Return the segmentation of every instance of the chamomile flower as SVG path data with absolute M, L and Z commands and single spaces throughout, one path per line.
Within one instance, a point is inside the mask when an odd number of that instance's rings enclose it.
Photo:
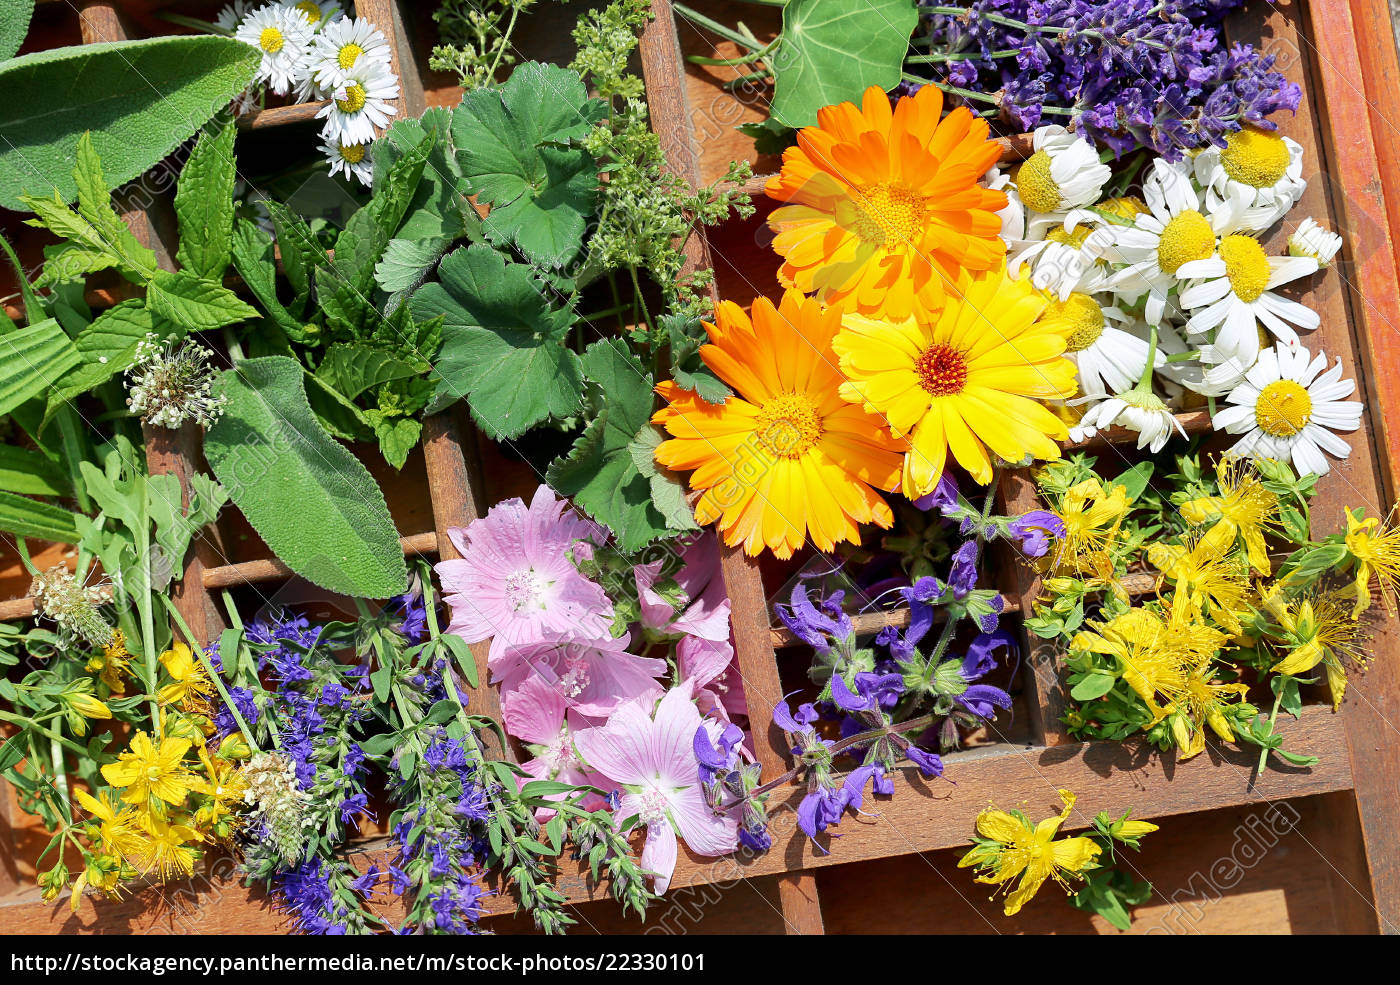
M 1173 393 L 1172 384 L 1206 397 L 1223 397 L 1240 384 L 1258 356 L 1253 354 L 1247 358 L 1220 353 L 1212 343 L 1188 344 L 1172 325 L 1165 323 L 1158 327 L 1158 352 L 1168 357 L 1190 352 L 1197 358 L 1190 360 L 1166 361 L 1157 365 L 1156 370 L 1168 383 L 1168 392 Z
M 1243 435 L 1233 448 L 1233 454 L 1258 459 L 1290 460 L 1299 474 L 1326 474 L 1331 468 L 1324 451 L 1343 460 L 1350 454 L 1350 445 L 1334 432 L 1356 430 L 1360 425 L 1362 403 L 1343 399 L 1355 392 L 1355 381 L 1343 380 L 1341 360 L 1328 370 L 1326 355 L 1320 352 L 1314 357 L 1304 345 L 1290 347 L 1281 343 L 1263 351 L 1243 382 L 1226 397 L 1230 406 L 1219 411 L 1212 420 L 1216 430 Z
M 323 139 L 321 148 L 327 159 L 331 175 L 343 172 L 347 179 L 352 177 L 359 180 L 366 187 L 371 186 L 373 170 L 368 152 L 370 145 L 361 143 L 346 144 L 332 139 Z
M 1219 233 L 1234 215 L 1228 210 L 1207 216 L 1189 175 L 1189 163 L 1172 164 L 1159 157 L 1144 184 L 1144 193 L 1149 213 L 1136 216 L 1133 227 L 1114 227 L 1116 258 L 1127 265 L 1109 281 L 1109 286 L 1127 302 L 1136 302 L 1146 292 L 1145 318 L 1151 326 L 1161 324 L 1167 313 L 1168 296 L 1176 284 L 1177 271 L 1185 264 L 1215 256 Z
M 234 33 L 246 15 L 250 6 L 249 0 L 232 0 L 232 2 L 223 7 L 217 15 L 214 21 L 215 26 L 225 33 L 230 35 Z
M 1313 258 L 1321 268 L 1329 267 L 1343 245 L 1343 240 L 1341 236 L 1322 227 L 1312 218 L 1306 218 L 1290 236 L 1288 242 L 1288 251 L 1291 257 Z
M 1078 428 L 1087 436 L 1093 436 L 1098 430 L 1117 425 L 1139 433 L 1137 445 L 1139 449 L 1147 447 L 1154 454 L 1162 449 L 1175 430 L 1185 438 L 1185 431 L 1163 401 L 1149 389 L 1135 387 L 1093 405 L 1085 413 Z
M 376 128 L 386 127 L 397 109 L 389 102 L 399 96 L 399 83 L 388 65 L 377 60 L 360 58 L 352 69 L 343 76 L 331 93 L 331 100 L 316 116 L 328 120 L 321 134 L 326 141 L 334 140 L 344 144 L 367 144 L 374 139 Z
M 1204 191 L 1207 208 L 1212 210 L 1233 196 L 1241 196 L 1244 205 L 1236 228 L 1256 233 L 1269 228 L 1297 204 L 1307 186 L 1301 175 L 1303 149 L 1298 143 L 1278 133 L 1246 125 L 1242 130 L 1226 135 L 1226 147 L 1212 146 L 1195 156 L 1193 164 L 1195 177 Z
M 1149 355 L 1149 343 L 1131 330 L 1135 320 L 1116 306 L 1102 304 L 1097 297 L 1075 290 L 1064 301 L 1052 300 L 1042 317 L 1043 321 L 1064 321 L 1066 331 L 1066 356 L 1076 363 L 1080 392 L 1086 395 L 1102 395 L 1131 387 L 1141 377 Z M 1159 366 L 1165 364 L 1165 356 L 1159 352 L 1155 361 Z
M 314 32 L 320 32 L 329 24 L 340 18 L 342 14 L 341 4 L 332 0 L 328 2 L 316 2 L 316 0 L 281 0 L 281 6 L 298 13 L 303 17 Z
M 312 34 L 312 29 L 304 16 L 287 8 L 275 5 L 269 5 L 249 13 L 236 29 L 235 38 L 259 49 L 262 59 L 254 80 L 262 83 L 279 95 L 286 95 L 299 76 Z
M 1033 232 L 1038 225 L 1058 225 L 1069 210 L 1088 205 L 1098 199 L 1104 185 L 1111 176 L 1111 169 L 1101 162 L 1092 145 L 1059 126 L 1046 126 L 1035 130 L 1032 155 L 1023 162 L 1016 173 L 1015 180 L 1021 202 L 1034 216 L 1030 224 Z
M 1317 272 L 1319 261 L 1310 257 L 1269 257 L 1255 238 L 1239 233 L 1232 233 L 1222 238 L 1215 256 L 1180 264 L 1175 275 L 1180 280 L 1196 281 L 1180 293 L 1179 303 L 1190 315 L 1184 328 L 1188 334 L 1199 335 L 1219 329 L 1214 338 L 1215 351 L 1224 359 L 1234 355 L 1250 361 L 1259 351 L 1260 341 L 1257 326 L 1261 324 L 1275 337 L 1291 346 L 1299 343 L 1295 327 L 1310 331 L 1320 324 L 1320 315 L 1304 305 L 1273 293 L 1274 288 Z
M 386 37 L 370 22 L 361 18 L 342 18 L 326 25 L 315 39 L 311 59 L 312 73 L 320 86 L 329 89 L 338 86 L 350 72 L 371 61 L 387 66 L 390 62 L 390 48 Z

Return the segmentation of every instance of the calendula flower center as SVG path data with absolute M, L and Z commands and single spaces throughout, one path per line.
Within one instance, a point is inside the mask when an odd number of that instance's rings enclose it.
M 917 358 L 915 366 L 921 387 L 932 396 L 937 397 L 956 395 L 964 389 L 968 378 L 968 366 L 964 354 L 950 346 L 940 343 L 929 346 Z
M 508 574 L 505 579 L 505 594 L 507 603 L 515 612 L 527 606 L 535 603 L 540 597 L 547 586 L 543 578 L 530 567 Z
M 315 24 L 321 20 L 321 11 L 318 5 L 312 0 L 304 0 L 296 4 L 296 9 L 304 14 L 310 23 Z
M 1226 275 L 1237 298 L 1246 302 L 1254 302 L 1266 290 L 1271 272 L 1267 256 L 1257 240 L 1248 236 L 1234 234 L 1224 238 L 1220 245 L 1219 252 L 1226 265 Z
M 262 50 L 270 54 L 278 54 L 285 45 L 285 39 L 281 31 L 277 27 L 270 26 L 262 30 L 259 39 L 259 44 Z
M 927 210 L 926 199 L 903 187 L 887 184 L 858 186 L 855 197 L 856 207 L 855 231 L 861 240 L 877 245 L 895 248 L 914 245 L 919 240 Z
M 1221 163 L 1226 173 L 1231 179 L 1256 188 L 1271 188 L 1286 174 L 1290 161 L 1289 150 L 1281 134 L 1248 127 L 1226 136 L 1227 147 L 1221 152 Z
M 1310 419 L 1312 407 L 1311 397 L 1305 388 L 1292 380 L 1279 380 L 1269 384 L 1263 388 L 1256 402 L 1255 416 L 1258 427 L 1268 435 L 1280 438 L 1291 437 L 1300 432 Z
M 807 395 L 798 393 L 787 393 L 767 401 L 759 412 L 755 434 L 760 444 L 774 456 L 792 459 L 800 457 L 818 441 L 824 432 L 822 420 L 815 405 Z
M 1077 352 L 1089 349 L 1102 335 L 1106 325 L 1101 306 L 1091 296 L 1074 291 L 1064 302 L 1053 298 L 1045 313 L 1046 320 L 1063 319 L 1074 329 L 1067 339 L 1066 349 L 1070 352 Z
M 1063 200 L 1059 185 L 1054 180 L 1052 174 L 1052 160 L 1049 154 L 1044 150 L 1033 153 L 1021 166 L 1016 177 L 1017 189 L 1024 204 L 1035 211 L 1046 213 L 1054 211 L 1059 208 Z
M 1160 237 L 1158 249 L 1158 265 L 1164 273 L 1173 274 L 1185 263 L 1209 258 L 1215 251 L 1215 235 L 1208 221 L 1198 210 L 1185 210 L 1167 223 Z
M 339 49 L 337 59 L 339 67 L 343 70 L 347 70 L 353 67 L 360 56 L 364 54 L 364 50 L 359 45 L 352 42 L 344 45 Z
M 358 82 L 349 82 L 344 89 L 344 97 L 336 99 L 336 104 L 342 113 L 352 114 L 360 111 L 365 106 L 367 93 Z
M 348 163 L 355 164 L 359 163 L 364 159 L 366 151 L 364 144 L 341 144 L 339 148 L 341 158 Z

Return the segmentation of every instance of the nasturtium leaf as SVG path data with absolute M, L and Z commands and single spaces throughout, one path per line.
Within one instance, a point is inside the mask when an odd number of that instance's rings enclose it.
M 27 34 L 36 0 L 7 0 L 0 8 L 0 61 L 12 58 L 21 46 Z
M 900 82 L 903 62 L 919 15 L 913 0 L 789 0 L 783 8 L 781 39 L 778 49 L 769 60 L 775 74 L 775 92 L 771 107 L 771 117 L 786 126 L 797 128 L 816 124 L 818 109 L 846 101 L 859 103 L 864 90 L 873 85 L 888 91 Z
M 19 536 L 75 544 L 79 539 L 77 523 L 79 515 L 65 509 L 9 492 L 0 492 L 0 530 Z
M 569 309 L 554 310 L 526 265 L 508 262 L 486 244 L 474 244 L 451 253 L 439 264 L 439 280 L 425 285 L 413 294 L 408 306 L 416 319 L 444 316 L 442 348 L 433 363 L 438 385 L 428 411 L 440 410 L 464 395 L 475 419 L 492 437 L 512 439 L 549 418 L 567 418 L 579 410 L 582 382 L 578 357 L 565 343 L 575 315 Z
M 204 278 L 221 280 L 230 260 L 230 241 L 233 233 L 234 213 L 233 193 L 236 176 L 234 149 L 235 126 L 230 122 L 215 130 L 204 129 L 181 172 L 174 200 L 179 229 L 178 261 L 182 267 Z
M 553 462 L 546 473 L 550 487 L 571 498 L 593 518 L 611 529 L 623 551 L 634 551 L 675 532 L 653 501 L 651 479 L 638 468 L 631 451 L 634 440 L 648 423 L 653 407 L 652 380 L 621 338 L 602 339 L 589 347 L 580 361 L 598 412 L 567 454 Z
M 111 184 L 120 186 L 160 161 L 247 85 L 260 61 L 258 50 L 234 39 L 212 36 L 171 36 L 151 39 L 65 47 L 28 54 L 0 64 L 0 90 L 6 94 L 0 109 L 0 206 L 20 210 L 22 193 L 48 198 L 56 191 L 64 201 L 71 201 L 78 191 L 69 171 L 79 136 L 88 129 Z
M 518 247 L 530 260 L 556 268 L 566 265 L 580 251 L 587 220 L 596 205 L 599 181 L 596 161 L 577 144 L 606 113 L 606 104 L 589 96 L 578 74 L 557 66 L 528 62 L 516 68 L 503 86 L 468 91 L 453 115 L 452 134 L 459 170 L 480 202 L 492 206 L 483 226 L 491 242 Z
M 27 401 L 43 394 L 81 361 L 81 356 L 71 340 L 56 320 L 46 319 L 30 326 L 0 335 L 0 415 L 6 414 Z
M 246 360 L 222 374 L 215 390 L 229 398 L 225 413 L 205 436 L 205 453 L 214 474 L 271 550 L 297 574 L 328 590 L 354 597 L 386 598 L 406 590 L 407 571 L 398 537 L 380 489 L 364 465 L 322 429 L 311 412 L 304 389 L 303 370 L 294 359 L 280 355 Z
M 146 306 L 155 314 L 185 327 L 191 331 L 208 331 L 256 317 L 258 312 L 221 284 L 184 271 L 173 273 L 162 270 L 157 272 L 148 286 Z

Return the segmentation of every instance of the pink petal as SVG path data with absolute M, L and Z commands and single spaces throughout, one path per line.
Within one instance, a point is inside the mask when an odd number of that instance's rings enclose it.
M 734 657 L 734 651 L 727 637 L 719 641 L 705 639 L 694 636 L 686 636 L 677 644 L 676 653 L 682 679 L 690 681 L 696 689 L 708 684 L 727 670 Z
M 556 739 L 564 725 L 567 705 L 560 694 L 546 682 L 535 676 L 530 675 L 518 680 L 512 687 L 501 687 L 501 698 L 503 725 L 508 733 L 530 743 L 546 743 Z
M 647 709 L 635 701 L 624 704 L 615 711 L 604 726 L 579 732 L 574 738 L 575 748 L 591 768 L 615 783 L 634 785 L 651 779 L 656 775 L 652 738 L 653 725 Z
M 727 815 L 716 815 L 705 803 L 700 787 L 697 783 L 669 795 L 670 812 L 688 848 L 696 854 L 708 856 L 724 855 L 736 850 L 738 846 L 738 823 L 734 817 Z
M 648 826 L 648 834 L 640 859 L 640 864 L 643 870 L 654 873 L 653 888 L 657 894 L 664 894 L 668 888 L 675 868 L 678 854 L 678 846 L 676 834 L 668 822 L 662 821 Z

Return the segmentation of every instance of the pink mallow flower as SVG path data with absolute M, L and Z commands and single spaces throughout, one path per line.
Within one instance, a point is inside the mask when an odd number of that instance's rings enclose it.
M 503 692 L 517 687 L 529 677 L 544 683 L 557 693 L 566 706 L 588 716 L 606 717 L 624 702 L 659 693 L 662 687 L 656 679 L 668 670 L 665 659 L 640 657 L 627 652 L 628 638 L 612 638 L 605 635 L 599 639 L 578 639 L 565 636 L 530 640 L 505 646 L 497 653 L 494 646 L 488 662 L 494 678 L 500 682 Z
M 642 868 L 654 874 L 654 891 L 664 893 L 668 887 L 678 857 L 678 833 L 693 853 L 715 857 L 735 851 L 738 844 L 738 824 L 732 816 L 714 813 L 705 802 L 694 747 L 697 730 L 704 726 L 714 744 L 723 728 L 713 720 L 703 720 L 692 699 L 689 683 L 684 683 L 666 693 L 652 713 L 648 702 L 638 701 L 621 705 L 604 726 L 579 732 L 574 743 L 588 765 L 618 786 L 622 793 L 616 816 L 623 819 L 636 815 L 648 831 L 641 859 Z
M 605 530 L 573 512 L 566 502 L 559 500 L 547 486 L 539 486 L 528 509 L 519 497 L 504 501 L 465 528 L 448 530 L 463 558 L 439 562 L 435 567 L 453 617 L 447 629 L 472 644 L 492 637 L 491 656 L 494 660 L 508 645 L 565 634 L 586 637 L 608 637 L 614 609 L 602 588 L 579 573 L 570 557 L 591 558 L 593 547 L 604 542 Z
M 574 735 L 600 723 L 570 709 L 555 687 L 538 677 L 530 675 L 513 688 L 503 690 L 501 696 L 503 725 L 509 734 L 529 744 L 534 757 L 520 765 L 528 777 L 519 779 L 522 787 L 531 780 L 557 781 L 578 786 L 608 786 L 607 781 L 586 769 L 574 747 Z M 600 810 L 606 803 L 602 795 L 588 794 L 580 805 L 587 810 Z M 546 823 L 555 812 L 541 807 L 535 814 L 538 821 Z M 549 800 L 565 799 L 569 793 L 546 795 Z

